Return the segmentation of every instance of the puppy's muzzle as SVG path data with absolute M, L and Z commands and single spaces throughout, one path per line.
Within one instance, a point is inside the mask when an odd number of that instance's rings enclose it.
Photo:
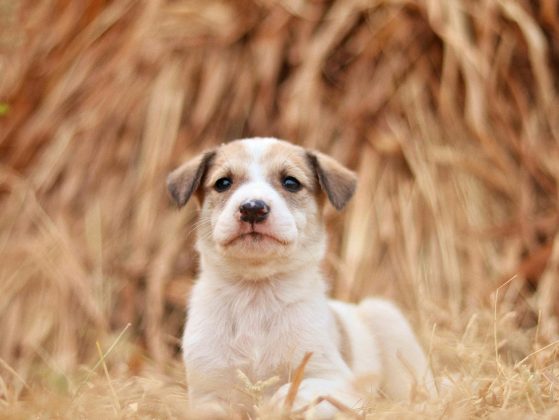
M 270 207 L 262 200 L 248 200 L 240 205 L 239 209 L 241 214 L 240 218 L 242 222 L 252 223 L 250 224 L 260 223 L 264 222 L 267 218 L 270 211 Z

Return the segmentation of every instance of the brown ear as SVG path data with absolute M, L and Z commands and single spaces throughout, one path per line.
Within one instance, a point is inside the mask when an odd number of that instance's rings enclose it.
M 179 207 L 183 207 L 188 201 L 192 195 L 199 187 L 202 182 L 208 166 L 215 155 L 215 151 L 209 151 L 183 164 L 168 175 L 167 180 L 167 188 L 172 198 Z
M 355 173 L 346 168 L 332 158 L 319 152 L 307 152 L 307 157 L 311 165 L 317 176 L 321 188 L 326 194 L 329 200 L 337 210 L 341 210 L 351 198 L 355 192 L 357 180 Z

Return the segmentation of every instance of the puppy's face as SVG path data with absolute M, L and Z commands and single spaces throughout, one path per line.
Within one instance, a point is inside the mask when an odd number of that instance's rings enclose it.
M 223 145 L 196 158 L 180 167 L 168 176 L 168 187 L 171 195 L 179 206 L 184 205 L 193 194 L 197 195 L 201 203 L 201 212 L 197 230 L 198 234 L 198 248 L 203 258 L 211 260 L 213 264 L 227 265 L 229 270 L 246 277 L 265 277 L 318 261 L 323 257 L 325 240 L 321 214 L 324 197 L 328 198 L 336 208 L 341 209 L 351 197 L 355 188 L 355 175 L 330 158 L 277 139 L 244 139 Z

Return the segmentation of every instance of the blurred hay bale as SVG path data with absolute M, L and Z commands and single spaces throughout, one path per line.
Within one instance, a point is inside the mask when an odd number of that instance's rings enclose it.
M 161 363 L 175 355 L 184 315 L 184 299 L 196 271 L 196 257 L 192 255 L 194 204 L 179 213 L 169 205 L 163 181 L 167 172 L 182 160 L 225 140 L 256 135 L 277 136 L 330 153 L 360 173 L 360 187 L 354 202 L 342 218 L 328 213 L 333 242 L 326 263 L 335 296 L 355 300 L 374 291 L 398 300 L 414 317 L 424 339 L 430 335 L 432 323 L 460 333 L 474 312 L 491 307 L 490 294 L 513 274 L 518 276 L 501 295 L 506 309 L 516 309 L 518 324 L 531 329 L 539 316 L 540 340 L 547 344 L 557 337 L 558 291 L 558 250 L 559 108 L 558 103 L 559 23 L 555 1 L 381 1 L 158 1 L 106 0 L 18 2 L 0 1 L 7 24 L 0 34 L 0 100 L 8 111 L 0 119 L 0 357 L 26 379 L 45 359 L 65 372 L 95 356 L 95 339 L 107 342 L 130 321 L 133 338 Z

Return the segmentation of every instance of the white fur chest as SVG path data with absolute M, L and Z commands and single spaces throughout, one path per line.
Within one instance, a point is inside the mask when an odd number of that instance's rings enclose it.
M 296 367 L 305 352 L 313 350 L 322 344 L 316 340 L 316 330 L 327 330 L 330 321 L 328 309 L 321 298 L 322 284 L 314 297 L 308 299 L 299 289 L 296 297 L 290 293 L 290 285 L 285 283 L 269 284 L 263 283 L 241 284 L 209 281 L 205 279 L 195 286 L 190 304 L 190 313 L 183 341 L 185 361 L 188 370 L 204 371 L 204 375 L 214 375 L 227 382 L 235 381 L 233 374 L 238 368 L 254 382 L 278 376 L 283 380 L 287 380 L 291 369 Z M 213 372 L 207 371 L 211 365 Z M 324 316 L 316 316 L 323 312 Z

